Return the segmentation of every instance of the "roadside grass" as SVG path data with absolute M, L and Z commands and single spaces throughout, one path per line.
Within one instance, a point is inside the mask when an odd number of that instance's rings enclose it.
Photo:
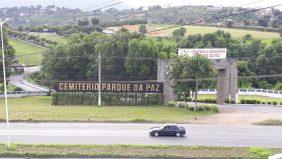
M 282 98 L 276 98 L 261 96 L 256 96 L 244 95 L 240 95 L 239 97 L 239 101 L 241 101 L 241 99 L 248 99 L 259 100 L 265 102 L 271 101 L 269 102 L 277 101 L 278 103 L 282 102 Z M 210 99 L 216 99 L 216 95 L 204 95 L 200 94 L 202 95 L 198 95 L 199 100 Z
M 17 56 L 19 56 L 34 53 L 43 51 L 43 49 L 27 43 L 17 40 L 13 39 L 9 39 L 9 43 L 15 50 L 16 57 Z M 40 65 L 42 61 L 42 55 L 40 54 L 35 54 L 25 57 L 20 57 L 19 60 L 20 63 L 28 65 Z
M 66 38 L 59 35 L 53 34 L 44 33 L 30 32 L 31 35 L 39 36 L 41 38 L 45 38 L 45 39 L 57 42 L 58 44 L 62 44 L 62 45 L 67 43 L 67 39 Z
M 216 113 L 211 112 L 199 112 L 189 111 L 184 109 L 172 107 L 156 106 L 51 106 L 51 97 L 47 96 L 39 96 L 37 97 L 9 98 L 8 103 L 10 110 L 10 117 L 11 121 L 18 122 L 22 121 L 33 122 L 89 122 L 127 122 L 144 123 L 142 122 L 161 123 L 171 122 L 176 123 L 188 123 L 192 119 L 204 116 L 208 116 Z M 0 111 L 0 120 L 4 121 L 4 113 Z M 0 104 L 3 104 L 3 101 L 0 101 Z
M 282 151 L 282 149 L 271 149 L 250 147 L 216 147 L 194 146 L 161 146 L 139 145 L 35 145 L 13 144 L 10 150 L 4 145 L 0 143 L 0 157 L 39 157 L 46 158 L 50 157 L 73 158 L 77 157 L 82 158 L 107 157 L 117 157 L 132 158 L 130 157 L 139 158 L 218 158 L 226 159 L 243 158 L 249 158 L 262 159 L 268 156 L 265 155 L 271 155 Z
M 269 120 L 265 120 L 260 122 L 252 123 L 255 125 L 271 126 L 282 126 L 282 120 L 281 120 L 267 119 Z

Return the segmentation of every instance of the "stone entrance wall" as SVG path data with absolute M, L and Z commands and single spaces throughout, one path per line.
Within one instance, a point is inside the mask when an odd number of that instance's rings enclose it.
M 238 76 L 237 65 L 237 61 L 234 59 L 222 59 L 218 60 L 212 60 L 218 73 L 217 88 L 217 103 L 220 104 L 224 104 L 226 99 L 230 99 L 229 98 L 230 95 L 232 101 L 236 101 L 236 98 L 238 90 L 237 78 Z M 168 77 L 168 68 L 171 62 L 170 60 L 158 60 L 158 73 L 157 78 L 158 82 L 163 82 L 164 84 L 164 102 L 166 103 L 170 100 L 172 100 L 176 98 L 176 96 L 173 92 L 172 86 L 173 82 Z

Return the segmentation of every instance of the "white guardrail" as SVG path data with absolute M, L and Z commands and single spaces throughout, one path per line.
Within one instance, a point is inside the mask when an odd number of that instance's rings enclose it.
M 31 96 L 43 96 L 48 95 L 49 91 L 14 91 L 10 92 L 7 92 L 7 97 L 16 97 L 14 98 L 18 97 Z M 4 93 L 0 93 L 0 97 L 4 97 Z
M 282 98 L 282 91 L 275 90 L 259 89 L 239 89 L 238 91 L 238 95 L 252 95 L 263 96 L 277 98 Z M 202 89 L 204 90 L 200 90 L 199 89 L 198 94 L 217 94 L 217 93 L 216 89 Z

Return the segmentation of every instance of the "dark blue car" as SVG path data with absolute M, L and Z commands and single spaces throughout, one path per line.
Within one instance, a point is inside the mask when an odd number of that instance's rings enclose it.
M 176 124 L 165 124 L 162 126 L 158 127 L 154 127 L 150 129 L 149 134 L 152 136 L 156 136 L 154 137 L 161 136 L 173 136 L 180 137 L 186 134 L 186 131 L 184 127 L 177 126 Z

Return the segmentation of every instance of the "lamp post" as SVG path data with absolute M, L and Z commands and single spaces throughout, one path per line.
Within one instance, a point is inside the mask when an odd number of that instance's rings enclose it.
M 4 45 L 3 25 L 8 21 L 10 20 L 8 19 L 7 19 L 2 22 L 0 22 L 1 36 L 1 40 L 2 54 L 2 58 L 3 70 L 4 86 L 4 90 L 5 106 L 6 119 L 7 127 L 7 135 L 8 145 L 9 149 L 11 147 L 10 136 L 10 130 L 9 119 L 9 115 L 7 99 L 7 93 L 6 76 L 5 62 Z

